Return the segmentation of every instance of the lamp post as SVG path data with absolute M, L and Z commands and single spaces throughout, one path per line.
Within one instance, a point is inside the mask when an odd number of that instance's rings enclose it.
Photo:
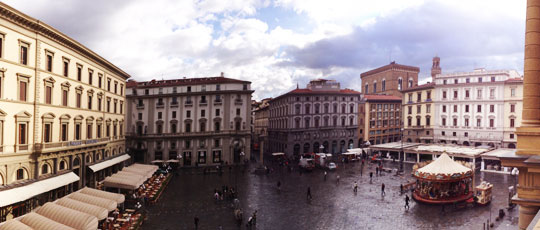
M 515 204 L 511 202 L 512 198 L 516 192 L 517 190 L 517 177 L 519 173 L 519 170 L 515 167 L 514 167 L 511 172 L 512 177 L 513 175 L 514 181 L 514 185 L 512 190 L 510 191 L 509 198 L 508 203 L 509 201 L 509 207 L 512 208 L 516 205 Z
M 401 136 L 400 140 L 401 138 L 401 143 L 400 160 L 400 172 L 403 172 L 403 165 L 405 154 L 404 156 L 403 141 L 403 135 L 404 129 L 402 126 L 400 129 Z

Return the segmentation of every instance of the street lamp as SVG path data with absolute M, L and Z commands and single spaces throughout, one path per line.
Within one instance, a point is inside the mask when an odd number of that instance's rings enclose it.
M 400 129 L 401 136 L 400 140 L 401 138 L 401 145 L 400 160 L 400 172 L 403 172 L 403 165 L 405 154 L 404 156 L 403 142 L 403 135 L 404 129 L 402 126 Z M 400 123 L 403 124 L 403 123 L 404 122 Z M 403 155 L 402 158 L 401 155 L 402 155 Z
M 509 198 L 508 203 L 509 201 L 509 207 L 512 208 L 516 205 L 515 204 L 511 202 L 512 198 L 516 192 L 517 190 L 517 177 L 519 174 L 519 170 L 515 167 L 514 167 L 511 172 L 511 174 L 514 178 L 514 185 L 512 189 L 509 189 Z

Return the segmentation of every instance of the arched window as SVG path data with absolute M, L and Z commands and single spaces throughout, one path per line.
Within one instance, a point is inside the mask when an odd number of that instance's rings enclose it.
M 369 86 L 366 82 L 365 87 L 365 91 L 364 89 L 365 92 L 363 93 L 368 94 L 369 89 L 368 91 L 369 87 Z
M 385 85 L 386 81 L 384 78 L 382 81 L 382 86 L 381 91 L 385 91 L 386 89 L 385 90 L 386 87 L 386 83 Z
M 24 169 L 22 168 L 21 168 L 17 170 L 16 175 L 16 179 L 18 180 L 22 180 L 26 178 L 26 174 Z
M 402 87 L 402 82 L 403 84 L 402 79 L 403 78 L 399 78 L 398 81 L 398 90 L 402 90 L 403 88 Z
M 410 79 L 408 81 L 408 88 L 414 87 L 413 86 L 413 81 L 414 80 Z
M 49 172 L 49 168 L 47 164 L 43 164 L 41 170 L 41 174 L 48 174 Z
M 373 84 L 373 93 L 376 93 L 377 91 L 377 84 L 376 80 Z
M 59 170 L 65 170 L 66 168 L 66 162 L 65 161 L 61 161 L 59 165 Z
M 215 122 L 214 131 L 220 131 L 220 122 Z
M 80 161 L 78 157 L 76 158 L 75 158 L 73 162 L 73 166 L 79 166 L 80 165 Z M 61 163 L 64 162 L 63 160 Z M 105 157 L 107 157 L 106 155 Z
M 200 130 L 201 132 L 205 132 L 206 130 L 206 123 L 204 122 L 200 122 Z

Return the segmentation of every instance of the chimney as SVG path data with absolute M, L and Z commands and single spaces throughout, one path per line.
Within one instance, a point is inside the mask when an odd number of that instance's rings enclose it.
M 224 72 L 221 72 L 221 77 L 224 77 Z

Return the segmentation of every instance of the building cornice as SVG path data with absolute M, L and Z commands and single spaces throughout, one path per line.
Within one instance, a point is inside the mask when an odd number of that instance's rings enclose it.
M 250 95 L 255 92 L 253 91 L 255 90 L 222 90 L 218 91 L 208 91 L 192 92 L 170 93 L 159 94 L 143 95 L 137 95 L 129 94 L 131 95 L 126 95 L 126 98 L 131 99 L 135 99 L 142 98 L 140 99 L 149 98 L 164 98 L 182 96 L 189 96 L 210 95 L 214 95 L 235 94 L 246 94 Z
M 41 35 L 52 40 L 62 44 L 80 54 L 100 64 L 105 67 L 110 71 L 117 74 L 127 80 L 131 76 L 125 72 L 78 42 L 57 30 L 50 26 L 19 11 L 9 6 L 4 3 L 0 2 L 0 18 L 4 19 L 28 30 Z

